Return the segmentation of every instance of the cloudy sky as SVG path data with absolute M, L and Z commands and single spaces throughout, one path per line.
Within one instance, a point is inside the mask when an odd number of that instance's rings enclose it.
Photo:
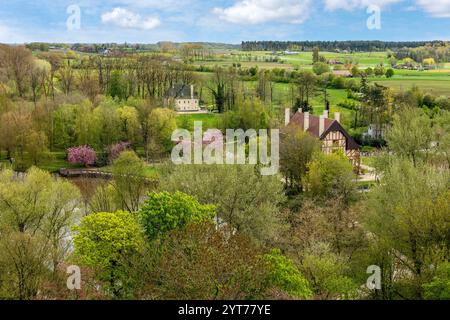
M 0 0 L 0 42 L 9 43 L 18 43 L 38 41 L 55 42 L 108 42 L 151 43 L 159 41 L 201 41 L 239 43 L 243 40 L 366 40 L 450 40 L 450 0 L 110 0 Z M 367 10 L 377 5 L 381 10 L 381 29 L 367 29 L 367 21 L 370 15 Z

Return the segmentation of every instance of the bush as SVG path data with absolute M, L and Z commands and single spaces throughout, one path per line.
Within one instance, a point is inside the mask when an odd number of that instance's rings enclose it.
M 450 111 L 450 98 L 449 98 L 445 96 L 441 96 L 437 98 L 436 98 L 435 102 L 437 106 L 441 109 L 448 110 Z
M 335 77 L 332 81 L 331 86 L 335 89 L 345 89 L 346 85 L 346 82 L 344 78 L 342 77 Z
M 386 72 L 385 74 L 387 78 L 391 78 L 393 77 L 395 73 L 393 69 L 391 68 L 389 68 Z
M 325 73 L 330 72 L 330 67 L 325 63 L 319 62 L 315 64 L 314 63 L 313 70 L 316 75 L 321 75 Z

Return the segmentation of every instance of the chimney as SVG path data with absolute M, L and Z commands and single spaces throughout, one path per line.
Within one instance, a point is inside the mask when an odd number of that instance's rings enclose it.
M 304 115 L 304 131 L 307 131 L 309 129 L 310 125 L 310 116 L 309 112 L 305 112 Z
M 303 113 L 303 109 L 301 108 L 299 108 L 298 111 L 299 113 Z
M 341 113 L 340 112 L 336 112 L 335 115 L 335 120 L 340 123 L 341 121 Z
M 320 116 L 319 129 L 319 136 L 322 136 L 323 132 L 324 134 L 325 128 L 325 116 L 323 115 Z
M 325 118 L 329 118 L 329 111 L 328 110 L 324 110 L 324 113 L 323 114 Z
M 194 85 L 191 85 L 191 99 L 194 99 Z
M 285 126 L 288 126 L 290 122 L 290 116 L 291 112 L 290 108 L 286 108 L 285 111 Z

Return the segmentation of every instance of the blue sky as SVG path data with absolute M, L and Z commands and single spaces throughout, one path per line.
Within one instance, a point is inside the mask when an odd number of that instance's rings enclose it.
M 38 41 L 55 42 L 107 42 L 154 43 L 158 41 L 199 41 L 239 43 L 243 40 L 390 40 L 450 40 L 450 0 L 208 0 L 112 0 L 0 0 L 0 42 L 9 43 L 18 43 Z M 368 6 L 375 6 L 381 10 L 381 29 L 367 29 L 367 21 L 370 15 L 367 11 Z M 76 5 L 80 10 L 80 28 L 69 30 L 66 23 L 71 14 L 67 12 L 70 5 Z

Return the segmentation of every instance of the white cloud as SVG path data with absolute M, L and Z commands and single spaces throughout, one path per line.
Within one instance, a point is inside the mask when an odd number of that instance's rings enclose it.
M 146 30 L 150 30 L 155 28 L 161 24 L 160 18 L 156 17 L 148 17 L 144 18 L 140 15 L 132 12 L 126 9 L 118 7 L 109 12 L 102 14 L 101 18 L 103 23 L 107 23 L 115 25 L 124 28 L 137 29 Z
M 273 21 L 280 22 L 284 22 L 296 24 L 301 24 L 309 17 L 312 0 L 239 0 L 233 5 L 226 8 L 214 8 L 213 11 L 221 19 L 232 23 L 243 24 L 259 24 Z
M 423 8 L 424 10 L 430 14 L 435 17 L 442 18 L 450 18 L 450 0 L 417 0 L 417 4 Z
M 357 9 L 366 8 L 372 5 L 377 5 L 375 6 L 383 7 L 391 4 L 396 3 L 403 1 L 404 0 L 324 0 L 326 10 L 331 11 L 340 10 L 340 9 L 349 11 Z
M 125 5 L 143 8 L 150 8 L 170 11 L 179 9 L 187 6 L 193 4 L 194 0 L 116 0 L 120 3 Z
M 0 21 L 0 43 L 7 43 L 9 44 L 22 43 L 26 40 L 25 39 L 22 33 L 15 29 L 10 27 L 9 26 L 4 24 Z

